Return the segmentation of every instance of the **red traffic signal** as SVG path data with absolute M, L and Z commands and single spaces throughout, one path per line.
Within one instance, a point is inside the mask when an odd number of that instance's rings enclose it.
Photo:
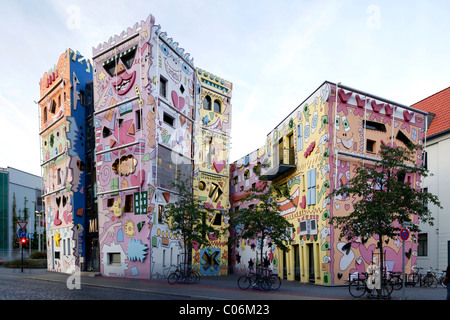
M 27 243 L 27 239 L 25 238 L 21 238 L 20 241 L 22 244 L 26 244 Z

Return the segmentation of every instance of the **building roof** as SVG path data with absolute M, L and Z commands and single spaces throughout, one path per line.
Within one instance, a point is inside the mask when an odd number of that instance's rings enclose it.
M 431 137 L 444 132 L 450 130 L 450 114 L 449 110 L 450 102 L 450 87 L 445 89 L 434 94 L 429 97 L 422 100 L 412 105 L 413 108 L 415 108 L 432 113 L 435 115 L 428 129 L 427 133 L 427 137 Z

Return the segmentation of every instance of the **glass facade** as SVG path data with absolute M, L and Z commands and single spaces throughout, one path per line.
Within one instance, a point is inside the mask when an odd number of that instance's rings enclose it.
M 8 234 L 8 172 L 0 172 L 0 251 L 4 251 L 8 249 L 8 238 L 7 240 Z

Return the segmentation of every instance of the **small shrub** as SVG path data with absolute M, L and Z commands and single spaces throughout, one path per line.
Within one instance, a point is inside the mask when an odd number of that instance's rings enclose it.
M 46 259 L 47 257 L 47 252 L 42 252 L 36 251 L 32 253 L 29 256 L 30 259 Z
M 24 259 L 23 262 L 23 268 L 38 269 L 47 267 L 47 260 L 45 259 Z M 7 261 L 3 263 L 3 267 L 12 268 L 20 268 L 22 267 L 22 263 L 21 259 L 17 259 L 15 260 Z

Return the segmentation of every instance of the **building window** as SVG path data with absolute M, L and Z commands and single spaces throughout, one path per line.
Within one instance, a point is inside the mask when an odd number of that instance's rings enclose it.
M 163 117 L 163 121 L 167 124 L 173 127 L 174 126 L 174 122 L 175 118 L 168 114 L 164 112 Z
M 164 222 L 164 207 L 163 205 L 159 205 L 158 208 L 158 222 L 159 224 L 163 224 Z
M 316 169 L 312 169 L 312 170 L 307 171 L 307 205 L 315 205 L 316 203 Z
M 304 150 L 303 149 L 303 125 L 301 122 L 297 127 L 298 144 L 298 151 Z
M 212 164 L 212 159 L 214 155 L 214 150 L 212 145 L 213 137 L 206 136 L 204 139 L 205 139 L 205 147 L 204 154 L 205 152 L 205 157 L 204 161 L 209 164 Z
M 375 153 L 375 141 L 371 140 L 368 139 L 366 143 L 366 151 L 370 153 Z
M 107 261 L 109 265 L 120 265 L 121 263 L 121 255 L 122 254 L 118 253 L 109 252 L 108 255 L 108 261 Z
M 207 95 L 204 99 L 203 104 L 203 108 L 206 110 L 211 110 L 211 98 Z
M 43 122 L 46 123 L 47 121 L 47 107 L 44 107 L 43 112 Z
M 167 85 L 168 81 L 162 76 L 160 76 L 160 95 L 164 97 L 165 99 L 167 96 Z
M 403 132 L 399 131 L 398 132 L 396 138 L 398 140 L 404 143 L 406 147 L 410 148 L 413 144 L 411 141 Z
M 71 255 L 71 240 L 69 239 L 67 239 L 67 255 Z
M 142 128 L 142 109 L 140 109 L 135 112 L 136 118 L 136 130 L 141 130 Z
M 379 131 L 383 132 L 387 132 L 386 127 L 384 124 L 376 122 L 370 121 L 368 121 L 364 120 L 364 126 L 366 129 Z
M 53 100 L 52 99 L 50 112 L 54 114 L 56 113 L 56 102 Z
M 423 151 L 422 157 L 423 161 L 422 166 L 426 169 L 428 169 L 428 161 L 427 152 L 425 151 Z
M 57 170 L 57 184 L 60 185 L 62 183 L 61 178 L 61 170 L 59 167 Z
M 124 212 L 132 212 L 133 210 L 133 195 L 131 194 L 125 196 L 125 201 Z
M 222 213 L 216 213 L 213 221 L 213 225 L 217 226 L 221 226 L 222 222 Z
M 418 256 L 427 256 L 428 235 L 427 233 L 426 233 L 422 233 L 418 235 Z
M 214 99 L 214 112 L 220 113 L 221 111 L 221 105 L 220 101 L 216 99 L 215 101 Z

